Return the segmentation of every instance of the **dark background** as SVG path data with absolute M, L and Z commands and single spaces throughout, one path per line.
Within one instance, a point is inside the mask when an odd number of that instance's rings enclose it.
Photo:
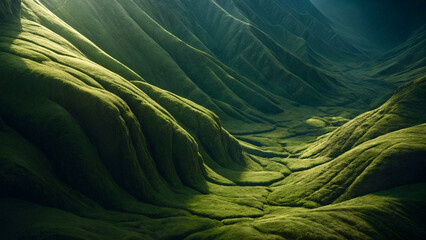
M 310 0 L 316 7 L 333 22 L 337 30 L 349 36 L 363 38 L 378 47 L 387 49 L 395 46 L 408 38 L 412 32 L 422 26 L 426 24 L 426 0 Z

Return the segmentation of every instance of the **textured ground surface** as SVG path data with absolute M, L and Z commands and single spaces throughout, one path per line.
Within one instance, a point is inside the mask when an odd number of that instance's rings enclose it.
M 393 49 L 373 55 L 336 34 L 329 21 L 307 1 L 207 0 L 90 0 L 75 1 L 59 0 L 21 1 L 6 0 L 0 3 L 0 239 L 421 239 L 425 235 L 426 199 L 426 128 L 425 27 L 420 27 Z

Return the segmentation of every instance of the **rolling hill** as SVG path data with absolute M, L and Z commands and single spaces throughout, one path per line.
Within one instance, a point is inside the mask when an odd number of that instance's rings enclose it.
M 426 143 L 424 25 L 418 25 L 407 38 L 391 48 L 378 52 L 360 45 L 336 29 L 334 22 L 307 0 L 163 0 L 80 0 L 3 0 L 0 6 L 0 239 L 408 239 L 421 239 L 425 235 L 426 199 L 425 185 Z

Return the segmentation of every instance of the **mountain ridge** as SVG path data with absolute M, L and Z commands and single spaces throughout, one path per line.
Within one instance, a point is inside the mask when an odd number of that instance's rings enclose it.
M 334 31 L 329 22 L 309 1 L 269 1 L 176 0 L 158 1 L 147 0 L 69 1 L 47 0 L 22 0 L 0 5 L 0 174 L 0 234 L 2 239 L 295 239 L 422 239 L 425 233 L 424 218 L 426 214 L 425 195 L 425 85 L 422 29 L 401 45 L 373 58 Z M 5 21 L 3 17 L 19 16 L 21 21 Z M 388 99 L 387 94 L 404 83 Z M 268 9 L 275 13 L 270 16 L 264 15 Z

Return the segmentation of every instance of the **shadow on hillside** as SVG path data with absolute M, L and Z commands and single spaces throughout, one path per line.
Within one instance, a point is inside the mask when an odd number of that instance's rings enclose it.
M 116 211 L 140 214 L 152 217 L 166 217 L 184 214 L 181 210 L 187 210 L 196 215 L 217 219 L 250 216 L 260 216 L 263 212 L 253 206 L 261 205 L 258 201 L 247 200 L 248 204 L 240 202 L 250 198 L 249 194 L 239 196 L 239 189 L 234 186 L 225 186 L 220 183 L 214 186 L 219 195 L 209 194 L 211 189 L 205 178 L 199 179 L 198 183 L 191 186 L 186 183 L 173 185 L 164 173 L 171 169 L 162 170 L 161 159 L 154 159 L 155 164 L 144 162 L 147 158 L 139 157 L 137 165 L 131 155 L 142 154 L 134 142 L 141 141 L 131 133 L 136 127 L 127 125 L 123 127 L 121 121 L 114 122 L 114 117 L 123 121 L 129 112 L 115 116 L 116 112 L 107 107 L 103 113 L 101 104 L 97 105 L 88 101 L 93 97 L 107 92 L 113 96 L 128 101 L 117 93 L 108 89 L 97 92 L 93 91 L 90 97 L 79 92 L 72 92 L 68 88 L 72 81 L 85 73 L 77 66 L 72 66 L 72 58 L 67 58 L 67 65 L 59 61 L 60 57 L 49 48 L 58 49 L 62 46 L 48 45 L 44 42 L 39 43 L 31 38 L 38 24 L 30 25 L 33 29 L 27 32 L 20 23 L 1 23 L 0 28 L 1 53 L 0 57 L 3 61 L 0 67 L 0 117 L 4 122 L 0 128 L 2 132 L 7 126 L 47 160 L 44 165 L 38 166 L 30 161 L 25 162 L 25 167 L 32 175 L 11 177 L 7 176 L 18 174 L 1 165 L 0 170 L 6 174 L 2 186 L 1 196 L 21 199 L 35 203 L 68 211 L 81 215 L 89 214 L 83 212 L 81 206 L 90 202 L 89 212 L 100 207 Z M 229 167 L 217 165 L 218 173 L 231 179 L 239 185 L 265 185 L 257 183 L 256 177 L 265 177 L 266 172 L 258 176 L 254 170 L 247 174 L 245 165 Z M 14 154 L 33 157 L 33 152 L 24 148 L 16 148 Z M 154 156 L 151 139 L 147 138 L 147 151 Z M 157 127 L 154 122 L 138 120 L 139 122 L 153 128 Z M 142 172 L 133 171 L 139 164 L 144 165 Z M 33 182 L 36 187 L 24 188 L 26 182 Z M 13 158 L 12 163 L 18 166 L 24 162 Z M 39 31 L 36 38 L 43 38 L 45 33 Z M 175 166 L 178 172 L 188 166 Z M 125 111 L 136 111 L 133 106 L 129 103 L 130 109 Z M 212 162 L 221 161 L 213 156 Z M 206 155 L 216 156 L 213 151 Z M 128 149 L 118 144 L 125 146 L 135 146 Z M 22 39 L 18 36 L 25 31 Z M 192 164 L 192 160 L 188 159 L 187 164 Z M 47 177 L 46 172 L 54 173 Z M 141 111 L 141 115 L 149 113 Z

